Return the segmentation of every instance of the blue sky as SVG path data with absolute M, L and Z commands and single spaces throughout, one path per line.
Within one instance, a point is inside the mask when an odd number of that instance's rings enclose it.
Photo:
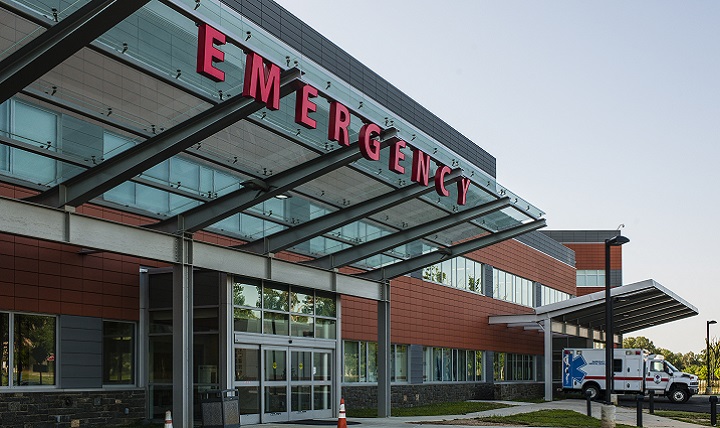
M 613 229 L 624 223 L 623 233 L 632 240 L 624 247 L 624 283 L 652 278 L 700 309 L 700 316 L 638 332 L 661 346 L 679 352 L 703 350 L 706 319 L 720 319 L 720 277 L 715 216 L 719 209 L 720 147 L 720 1 L 526 1 L 326 0 L 278 0 L 279 3 L 496 157 L 498 182 L 545 211 L 549 229 Z

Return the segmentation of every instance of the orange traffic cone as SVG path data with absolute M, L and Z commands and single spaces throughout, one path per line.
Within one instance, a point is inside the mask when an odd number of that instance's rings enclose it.
M 165 419 L 164 428 L 173 428 L 171 413 L 171 411 L 166 411 L 165 415 Z
M 338 419 L 337 428 L 347 428 L 346 414 L 344 400 L 342 397 L 341 400 L 339 410 L 339 415 Z

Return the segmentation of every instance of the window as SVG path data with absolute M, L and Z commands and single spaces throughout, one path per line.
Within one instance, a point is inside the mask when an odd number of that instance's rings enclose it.
M 134 324 L 125 322 L 103 321 L 103 384 L 134 384 L 134 373 L 135 331 Z
M 439 348 L 426 347 L 423 352 L 424 382 L 470 382 L 482 380 L 482 351 L 475 351 L 459 349 Z
M 461 257 L 457 257 L 428 267 L 423 270 L 423 279 L 460 289 L 462 289 L 477 293 L 482 293 L 482 264 L 473 260 Z
M 623 363 L 622 359 L 613 359 L 613 371 L 616 373 L 621 373 L 623 370 Z
M 493 297 L 497 299 L 503 300 L 530 307 L 535 306 L 535 300 L 534 285 L 533 281 L 509 273 L 498 269 L 493 269 Z
M 496 353 L 494 355 L 493 367 L 494 371 L 494 377 L 495 381 L 532 381 L 536 380 L 536 356 L 530 355 L 507 353 Z
M 9 314 L 5 313 L 0 313 L 0 343 L 2 347 L 0 350 L 0 386 L 8 386 L 9 382 L 9 378 L 8 378 L 10 363 L 9 359 L 10 355 L 9 330 Z
M 605 270 L 576 270 L 577 282 L 577 286 L 586 287 L 600 287 L 605 285 Z
M 362 382 L 374 383 L 378 381 L 378 347 L 377 342 L 349 341 L 343 341 L 343 363 L 344 367 L 343 376 L 343 382 L 349 383 Z M 390 350 L 391 354 L 390 359 L 391 367 L 389 368 L 390 372 L 391 382 L 408 382 L 408 346 L 392 344 Z
M 48 316 L 24 314 L 0 313 L 0 338 L 2 345 L 0 357 L 0 386 L 5 387 L 40 386 L 51 386 L 56 384 L 55 372 L 56 364 L 55 360 L 56 348 L 56 317 Z

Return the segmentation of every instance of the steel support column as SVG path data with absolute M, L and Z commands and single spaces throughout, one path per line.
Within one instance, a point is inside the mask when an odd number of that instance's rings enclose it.
M 390 324 L 391 320 L 390 307 L 390 286 L 389 281 L 385 281 L 382 285 L 382 294 L 381 299 L 377 301 L 378 319 L 378 357 L 377 361 L 378 365 L 378 417 L 382 418 L 391 416 L 391 375 L 390 371 L 392 354 L 391 349 L 391 333 Z
M 121 153 L 38 195 L 27 199 L 34 202 L 58 207 L 67 205 L 72 206 L 79 206 L 177 154 L 209 137 L 255 112 L 263 109 L 266 105 L 251 98 L 237 96 L 221 103 Z M 300 71 L 293 68 L 283 72 L 280 81 L 280 96 L 284 97 L 294 90 L 294 82 L 300 78 Z
M 551 320 L 548 316 L 543 322 L 544 338 L 544 397 L 545 401 L 553 401 L 553 372 L 552 374 L 553 342 L 552 337 L 553 337 L 551 325 Z
M 452 246 L 444 248 L 402 261 L 380 268 L 368 271 L 357 275 L 364 278 L 380 281 L 394 278 L 432 265 L 447 259 L 459 256 L 494 244 L 546 226 L 545 219 L 540 219 L 524 224 L 477 238 Z
M 80 8 L 0 62 L 0 103 L 2 103 L 45 74 L 149 2 L 149 0 L 93 0 Z
M 371 215 L 433 191 L 434 187 L 429 187 L 417 183 L 400 188 L 388 193 L 340 210 L 331 213 L 316 219 L 237 247 L 243 250 L 264 254 L 279 252 L 299 243 L 341 227 L 354 221 L 367 217 Z M 451 183 L 460 179 L 462 171 L 457 169 L 446 175 L 445 184 Z
M 184 237 L 178 237 L 176 250 L 177 260 L 173 267 L 173 291 L 172 295 L 173 331 L 172 347 L 173 357 L 173 423 L 180 427 L 192 426 L 193 420 L 193 291 L 192 241 Z
M 305 264 L 330 269 L 345 266 L 415 240 L 460 224 L 464 222 L 501 209 L 509 205 L 509 198 L 505 197 L 494 201 L 434 220 L 379 238 L 312 260 L 305 262 Z

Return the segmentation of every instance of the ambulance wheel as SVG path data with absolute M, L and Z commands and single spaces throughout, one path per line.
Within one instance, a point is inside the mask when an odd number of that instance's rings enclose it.
M 599 398 L 600 393 L 600 389 L 598 385 L 594 383 L 588 383 L 590 384 L 586 384 L 583 388 L 583 394 L 586 398 L 589 394 L 590 399 L 593 400 Z
M 669 392 L 668 397 L 672 402 L 677 403 L 684 403 L 689 400 L 690 396 L 689 392 L 683 388 L 675 388 Z

